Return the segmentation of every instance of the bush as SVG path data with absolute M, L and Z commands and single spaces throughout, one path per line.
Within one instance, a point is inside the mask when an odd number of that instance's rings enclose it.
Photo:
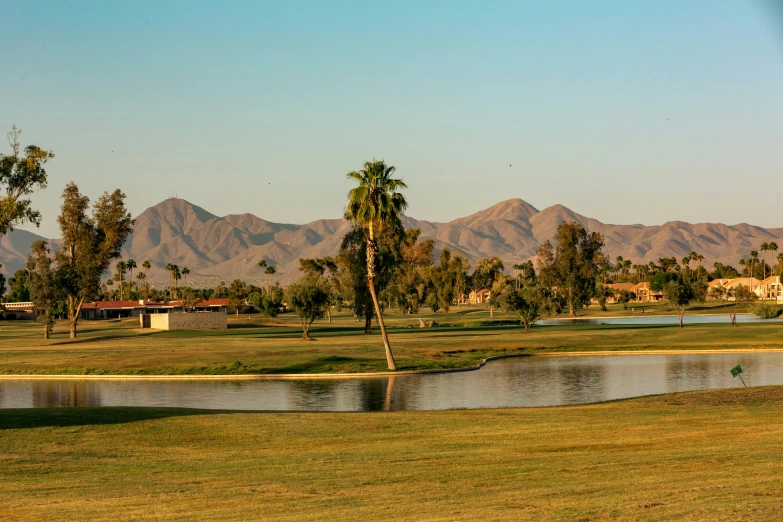
M 783 313 L 783 309 L 779 305 L 767 304 L 759 304 L 752 307 L 751 310 L 758 317 L 762 319 L 771 319 L 779 317 Z

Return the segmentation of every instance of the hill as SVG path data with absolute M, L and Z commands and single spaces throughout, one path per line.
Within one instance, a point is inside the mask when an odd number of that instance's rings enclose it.
M 150 261 L 153 266 L 148 275 L 152 284 L 165 284 L 169 277 L 163 268 L 168 262 L 191 269 L 189 283 L 200 286 L 212 286 L 221 281 L 228 283 L 237 277 L 258 284 L 264 279 L 257 264 L 261 259 L 277 267 L 279 280 L 285 283 L 298 277 L 298 258 L 334 255 L 350 225 L 342 219 L 324 219 L 301 225 L 276 223 L 248 214 L 217 216 L 198 206 L 181 199 L 170 198 L 142 212 L 136 219 L 136 226 L 124 249 L 124 257 Z M 763 242 L 775 241 L 783 246 L 783 228 L 767 229 L 746 224 L 730 225 L 711 223 L 693 224 L 675 221 L 656 226 L 606 224 L 579 214 L 561 205 L 555 205 L 540 211 L 521 199 L 510 199 L 473 214 L 445 223 L 418 220 L 405 216 L 405 226 L 420 228 L 423 237 L 435 240 L 438 250 L 446 247 L 461 251 L 474 264 L 479 258 L 493 256 L 501 257 L 507 266 L 532 258 L 539 245 L 554 236 L 557 226 L 564 221 L 577 221 L 589 230 L 603 234 L 606 240 L 605 252 L 613 259 L 619 255 L 639 263 L 673 256 L 679 259 L 693 250 L 703 254 L 707 267 L 715 261 L 737 265 L 738 260 Z M 6 275 L 23 266 L 32 241 L 42 238 L 25 230 L 17 230 L 0 239 L 0 261 Z

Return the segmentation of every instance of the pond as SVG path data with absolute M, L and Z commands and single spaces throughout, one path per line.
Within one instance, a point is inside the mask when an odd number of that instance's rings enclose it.
M 126 406 L 171 407 L 240 410 L 306 411 L 383 411 L 556 406 L 583 404 L 662 393 L 742 386 L 742 382 L 729 373 L 739 363 L 744 370 L 743 377 L 748 386 L 783 384 L 783 352 L 734 353 L 643 355 L 581 356 L 529 356 L 494 360 L 478 371 L 371 378 L 320 380 L 153 381 L 83 380 L 0 380 L 0 408 L 72 407 L 81 406 Z
M 595 318 L 569 318 L 547 319 L 538 321 L 537 325 L 544 326 L 587 325 L 678 325 L 678 317 L 670 315 L 645 315 L 640 313 L 634 316 Z M 690 315 L 685 314 L 683 321 L 684 325 L 731 323 L 728 314 Z M 754 314 L 737 314 L 737 323 L 754 323 L 758 322 L 769 323 L 783 323 L 783 318 L 771 319 L 760 319 Z

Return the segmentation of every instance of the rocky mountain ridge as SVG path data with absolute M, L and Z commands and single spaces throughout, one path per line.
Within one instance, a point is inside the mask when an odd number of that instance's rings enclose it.
M 217 216 L 198 206 L 181 199 L 170 198 L 137 215 L 133 234 L 124 247 L 124 257 L 150 261 L 154 265 L 148 274 L 151 284 L 162 285 L 168 281 L 168 275 L 163 268 L 169 262 L 191 270 L 188 282 L 198 286 L 209 286 L 238 278 L 257 283 L 265 280 L 257 264 L 261 259 L 277 267 L 279 281 L 285 283 L 298 277 L 298 259 L 336 254 L 342 238 L 351 226 L 342 219 L 324 219 L 301 225 L 270 222 L 250 214 Z M 637 263 L 673 256 L 679 259 L 694 250 L 706 256 L 704 262 L 708 267 L 715 261 L 737 265 L 738 260 L 763 242 L 775 241 L 783 247 L 783 228 L 765 228 L 744 224 L 730 226 L 716 223 L 689 223 L 674 221 L 657 226 L 606 224 L 579 214 L 561 205 L 554 205 L 540 211 L 521 199 L 510 199 L 473 214 L 444 223 L 404 218 L 405 227 L 420 228 L 423 238 L 435 240 L 437 249 L 447 248 L 460 251 L 474 264 L 478 258 L 493 256 L 501 257 L 509 270 L 512 264 L 532 258 L 540 244 L 554 236 L 557 226 L 564 221 L 577 221 L 589 230 L 603 234 L 606 241 L 605 251 L 612 259 L 620 255 Z M 41 237 L 26 230 L 17 230 L 0 239 L 0 260 L 7 275 L 24 265 L 31 243 Z

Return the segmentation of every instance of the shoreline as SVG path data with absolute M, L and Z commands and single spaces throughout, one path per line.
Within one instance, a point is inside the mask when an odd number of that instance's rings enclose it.
M 474 371 L 481 369 L 489 362 L 501 359 L 523 357 L 569 357 L 647 355 L 677 355 L 731 353 L 782 353 L 783 348 L 765 348 L 763 349 L 714 349 L 676 350 L 642 350 L 560 352 L 541 354 L 528 353 L 500 355 L 485 358 L 475 365 L 466 367 L 390 372 L 331 373 L 295 374 L 264 374 L 170 375 L 153 375 L 49 374 L 0 374 L 0 381 L 39 380 L 78 380 L 99 381 L 106 380 L 129 381 L 215 381 L 284 380 L 338 380 L 372 378 L 380 378 Z

